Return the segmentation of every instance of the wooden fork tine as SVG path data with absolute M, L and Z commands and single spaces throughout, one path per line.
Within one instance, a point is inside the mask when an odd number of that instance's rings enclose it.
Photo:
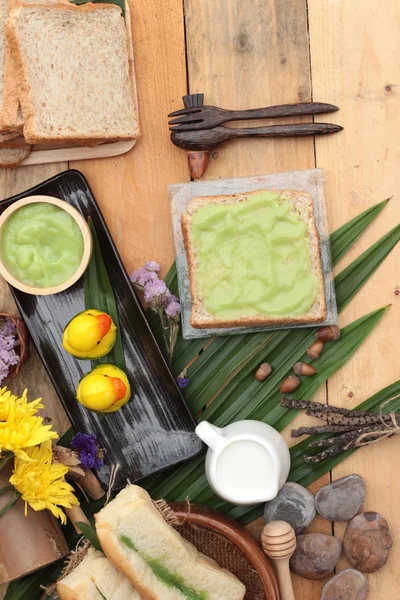
M 204 119 L 200 118 L 196 119 L 196 115 L 187 115 L 189 116 L 185 116 L 178 118 L 174 119 L 168 122 L 169 125 L 192 124 L 195 123 L 199 123 L 204 121 Z
M 169 114 L 168 113 L 168 117 L 173 117 L 177 116 L 189 114 L 188 115 L 198 112 L 201 112 L 201 108 L 199 107 L 193 107 L 191 108 L 184 108 L 173 112 Z

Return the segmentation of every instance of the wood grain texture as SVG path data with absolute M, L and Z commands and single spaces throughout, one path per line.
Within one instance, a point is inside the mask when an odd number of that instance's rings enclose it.
M 384 3 L 374 0 L 352 2 L 324 0 L 309 0 L 309 9 L 311 52 L 314 94 L 318 97 L 322 95 L 342 109 L 336 115 L 345 129 L 340 136 L 316 142 L 317 166 L 325 168 L 326 190 L 332 230 L 375 203 L 393 195 L 393 199 L 380 217 L 346 257 L 340 267 L 352 260 L 377 239 L 400 221 L 400 185 L 398 174 L 400 159 L 399 113 L 400 109 L 400 67 L 398 59 L 400 48 L 400 3 L 396 0 L 388 0 Z M 341 321 L 345 323 L 376 308 L 391 303 L 391 308 L 383 321 L 349 363 L 329 381 L 329 399 L 331 403 L 351 408 L 399 377 L 399 365 L 400 281 L 400 246 L 397 247 L 344 312 Z M 400 580 L 399 562 L 400 520 L 398 505 L 400 482 L 395 476 L 396 459 L 400 446 L 400 439 L 394 439 L 359 451 L 333 471 L 333 479 L 355 472 L 364 477 L 367 485 L 366 509 L 378 511 L 388 520 L 394 540 L 388 564 L 376 574 L 369 576 L 370 591 L 369 600 L 397 599 Z M 336 525 L 335 534 L 342 536 L 345 526 Z
M 130 152 L 117 158 L 70 163 L 70 167 L 80 169 L 88 179 L 126 267 L 129 272 L 147 260 L 156 259 L 162 263 L 163 273 L 168 269 L 173 259 L 173 251 L 167 185 L 176 182 L 187 181 L 189 177 L 186 154 L 171 145 L 166 114 L 182 106 L 181 98 L 187 90 L 182 0 L 155 0 L 151 2 L 133 2 L 131 8 L 136 77 L 138 82 L 139 112 L 141 135 L 134 149 Z
M 311 100 L 311 87 L 306 6 L 305 0 L 292 0 L 287 2 L 256 0 L 249 1 L 229 0 L 225 2 L 185 0 L 188 72 L 190 93 L 205 92 L 205 103 L 229 109 L 243 109 Z M 288 139 L 284 140 L 249 140 L 228 142 L 211 154 L 210 164 L 206 173 L 207 178 L 227 176 L 242 176 L 314 167 L 314 153 L 313 140 Z M 292 122 L 299 122 L 303 118 L 293 119 Z
M 225 2 L 185 0 L 188 74 L 190 93 L 205 93 L 205 103 L 230 109 L 241 109 L 311 100 L 311 85 L 306 4 L 305 0 L 293 0 L 287 2 L 255 0 L 251 1 L 229 0 Z M 315 166 L 313 138 L 282 140 L 239 140 L 226 144 L 211 154 L 210 164 L 204 178 L 243 176 L 311 168 Z M 323 582 L 313 582 L 293 576 L 296 598 L 319 599 Z M 309 530 L 331 534 L 331 525 L 321 519 L 316 519 Z M 249 529 L 257 536 L 262 528 L 262 524 L 260 519 Z M 326 401 L 325 389 L 321 389 L 314 399 L 322 402 Z M 316 95 L 313 100 L 330 102 L 332 98 Z M 283 433 L 291 445 L 290 427 Z M 328 474 L 320 483 L 324 484 L 330 482 Z M 300 117 L 289 121 L 294 122 L 302 121 Z M 182 150 L 182 162 L 187 158 Z M 250 122 L 255 125 L 261 122 Z
M 22 393 L 25 387 L 29 389 L 28 399 L 34 399 L 40 396 L 43 400 L 46 408 L 42 411 L 43 415 L 51 419 L 55 430 L 61 434 L 68 428 L 69 422 L 55 391 L 39 358 L 33 346 L 30 357 L 18 376 L 13 380 L 6 382 L 11 390 L 16 394 Z M 56 165 L 52 164 L 32 167 L 26 167 L 13 170 L 0 169 L 0 199 L 16 194 L 66 169 L 67 163 L 60 163 Z M 7 284 L 1 277 L 0 282 L 0 309 L 16 315 L 16 308 Z M 0 599 L 4 595 L 6 586 L 0 586 Z

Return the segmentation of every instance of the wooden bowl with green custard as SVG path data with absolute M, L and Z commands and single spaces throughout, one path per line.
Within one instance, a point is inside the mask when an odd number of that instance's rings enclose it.
M 82 215 L 68 203 L 57 198 L 46 196 L 31 196 L 15 202 L 4 211 L 0 218 L 0 273 L 10 285 L 26 293 L 36 295 L 48 295 L 62 292 L 74 284 L 83 274 L 89 263 L 92 250 L 92 239 L 88 225 Z

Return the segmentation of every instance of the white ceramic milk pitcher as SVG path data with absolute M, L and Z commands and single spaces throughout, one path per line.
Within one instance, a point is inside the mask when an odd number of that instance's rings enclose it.
M 206 457 L 206 474 L 210 485 L 220 497 L 234 504 L 249 504 L 265 502 L 274 498 L 287 479 L 290 468 L 290 455 L 289 450 L 282 436 L 272 427 L 262 422 L 253 420 L 246 420 L 233 423 L 221 429 L 203 420 L 196 428 L 196 433 L 209 447 Z

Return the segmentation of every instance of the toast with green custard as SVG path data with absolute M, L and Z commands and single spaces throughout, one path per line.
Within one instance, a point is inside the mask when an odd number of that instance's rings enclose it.
M 243 600 L 246 590 L 244 585 L 230 572 L 220 568 L 215 562 L 201 554 L 171 526 L 167 524 L 146 491 L 137 486 L 130 485 L 95 516 L 97 534 L 103 551 L 114 565 L 147 600 Z
M 319 236 L 316 226 L 312 197 L 306 192 L 289 190 L 258 190 L 246 193 L 193 198 L 180 218 L 188 265 L 192 306 L 190 324 L 196 328 L 271 326 L 320 323 L 326 319 L 326 307 L 323 277 L 320 256 Z

